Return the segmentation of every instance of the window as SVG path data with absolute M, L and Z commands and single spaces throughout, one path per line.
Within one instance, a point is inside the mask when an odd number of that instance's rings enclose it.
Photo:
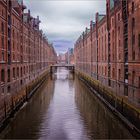
M 15 33 L 13 28 L 13 39 L 15 37 Z
M 3 68 L 1 71 L 1 82 L 5 82 L 5 72 Z
M 4 14 L 4 12 L 2 8 L 2 17 Z
M 10 51 L 11 47 L 10 41 L 8 39 L 8 51 Z
M 121 76 L 121 70 L 119 68 L 119 78 L 118 76 L 119 80 Z
M 11 25 L 11 18 L 9 14 L 8 19 L 8 25 Z
M 128 52 L 126 52 L 125 55 L 125 63 L 129 62 L 128 61 Z
M 134 84 L 135 78 L 135 71 L 133 71 L 132 74 L 132 84 Z
M 6 81 L 10 82 L 10 69 L 8 69 L 8 80 Z
M 21 70 L 21 77 L 23 76 L 22 73 L 23 75 L 22 71 L 22 67 Z
M 8 9 L 11 10 L 12 6 L 12 4 L 10 0 L 8 4 Z
M 15 78 L 15 68 L 13 68 L 13 78 Z
M 4 49 L 4 36 L 1 37 L 2 45 L 2 49 Z
M 19 77 L 19 68 L 17 68 L 17 77 Z
M 139 78 L 139 89 L 140 87 L 140 76 Z
M 8 55 L 8 63 L 10 66 L 11 62 L 11 57 L 9 53 Z
M 134 2 L 132 2 L 132 13 L 134 13 Z
M 108 83 L 108 85 L 111 86 L 111 80 L 109 78 Z
M 128 96 L 128 86 L 126 85 L 124 89 L 124 95 L 127 96 Z
M 15 61 L 15 54 L 13 54 L 13 61 Z
M 120 21 L 120 12 L 118 15 L 118 21 Z
M 115 69 L 113 67 L 112 78 L 116 77 L 115 76 Z
M 140 48 L 140 33 L 138 36 L 138 45 Z
M 23 82 L 23 81 L 21 80 L 20 82 L 22 86 Z
M 119 52 L 119 61 L 121 58 L 121 54 Z
M 112 39 L 114 39 L 114 29 L 112 32 Z
M 120 35 L 120 25 L 118 28 L 118 35 Z
M 121 41 L 119 39 L 119 47 L 121 47 Z
M 112 18 L 112 27 L 114 24 L 114 18 Z
M 2 52 L 2 61 L 4 61 L 4 52 Z
M 132 43 L 134 46 L 135 42 L 135 35 L 133 35 L 132 38 Z
M 15 52 L 14 40 L 13 42 L 13 49 Z
M 135 18 L 132 18 L 132 29 L 134 29 L 135 25 Z
M 2 88 L 2 93 L 4 93 L 4 88 Z
M 26 69 L 25 71 L 25 65 L 24 68 L 24 75 L 26 72 L 25 73 Z
M 8 29 L 8 36 L 10 39 L 11 35 L 11 31 L 9 27 Z
M 135 60 L 135 51 L 133 51 L 132 55 L 132 59 Z
M 9 86 L 8 85 L 7 92 L 10 93 L 11 87 Z
M 1 30 L 4 35 L 4 23 L 2 21 L 1 26 Z
M 106 71 L 107 71 L 105 66 L 105 77 L 107 75 Z
M 104 31 L 106 31 L 106 26 L 104 26 Z

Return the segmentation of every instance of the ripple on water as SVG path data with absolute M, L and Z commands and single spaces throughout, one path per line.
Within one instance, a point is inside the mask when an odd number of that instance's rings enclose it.
M 104 139 L 115 138 L 133 138 L 129 132 L 112 114 L 99 100 L 88 90 L 84 84 L 80 82 L 77 78 L 73 78 L 65 68 L 59 68 L 55 74 L 50 78 L 48 80 L 36 93 L 27 105 L 15 116 L 14 120 L 10 123 L 8 128 L 4 130 L 3 136 L 0 136 L 0 138 L 19 139 L 35 139 L 56 140 L 87 140 L 100 138 Z

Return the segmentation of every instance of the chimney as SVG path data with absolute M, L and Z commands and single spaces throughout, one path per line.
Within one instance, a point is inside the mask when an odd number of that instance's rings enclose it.
M 96 20 L 95 18 L 96 21 L 96 25 L 98 23 L 99 13 L 97 11 L 96 16 Z
M 90 31 L 94 30 L 93 29 L 93 21 L 91 19 L 90 24 Z
M 88 28 L 86 26 L 86 30 L 85 31 L 87 35 L 88 32 Z

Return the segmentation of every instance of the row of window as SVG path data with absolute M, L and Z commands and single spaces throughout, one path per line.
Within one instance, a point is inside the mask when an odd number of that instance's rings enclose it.
M 25 66 L 24 69 L 21 68 L 20 72 L 18 67 L 17 70 L 17 74 L 16 72 L 16 68 L 13 68 L 13 78 L 15 79 L 17 77 L 21 76 L 22 78 L 23 74 L 23 71 L 25 75 Z M 5 82 L 5 76 L 6 74 L 4 69 L 2 69 L 1 72 L 1 82 Z M 7 71 L 7 82 L 10 82 L 11 78 L 11 72 L 9 68 Z
M 14 68 L 12 70 L 12 75 L 14 79 L 17 77 L 21 77 L 26 74 L 26 71 L 28 74 L 28 71 L 33 72 L 35 71 L 33 70 L 38 70 L 42 68 L 41 64 L 39 64 L 35 66 L 31 65 L 29 67 L 25 67 L 25 66 L 22 68 L 23 67 L 19 68 L 20 67 Z M 7 73 L 3 68 L 1 71 L 1 82 L 5 82 L 5 78 L 6 76 L 4 75 L 7 75 L 7 82 L 10 82 L 11 78 L 11 70 L 9 69 L 8 68 Z M 44 65 L 45 67 L 45 63 L 44 61 Z
M 4 34 L 4 24 L 5 23 L 1 22 L 1 33 Z
M 107 67 L 104 67 L 106 69 L 103 69 L 103 67 L 101 67 L 99 67 L 99 73 L 106 76 L 108 75 L 107 71 Z M 131 77 L 132 79 L 131 78 L 132 82 L 132 83 L 130 84 L 135 85 L 136 74 L 135 71 L 132 71 Z M 121 69 L 119 69 L 118 72 L 118 80 L 122 79 L 121 78 Z M 113 68 L 112 71 L 112 78 L 115 78 L 115 68 Z M 87 71 L 87 67 L 89 67 L 85 65 L 85 68 L 83 68 L 82 64 L 81 66 L 79 64 L 79 67 L 81 67 L 80 69 L 83 69 L 85 71 Z M 140 77 L 138 77 L 138 86 L 140 89 Z M 103 70 L 106 70 L 105 71 L 105 73 L 103 73 Z M 127 74 L 128 76 L 128 73 Z M 128 79 L 128 78 L 127 77 L 127 79 Z
M 11 86 L 8 86 L 7 89 L 7 93 L 10 93 L 11 91 Z M 4 88 L 2 88 L 1 92 L 4 93 Z
M 0 14 L 3 18 L 4 14 L 4 8 L 3 10 L 2 6 L 0 6 Z

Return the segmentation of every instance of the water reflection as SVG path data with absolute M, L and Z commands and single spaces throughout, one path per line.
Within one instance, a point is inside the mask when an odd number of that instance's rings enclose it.
M 66 68 L 64 67 L 59 67 L 61 68 L 57 68 L 55 71 L 51 76 L 52 81 L 53 80 L 57 80 L 56 79 L 58 80 L 62 80 L 60 81 L 65 80 L 74 80 L 75 76 L 73 73 Z
M 22 138 L 23 139 L 35 139 L 56 140 L 84 140 L 102 138 L 132 138 L 131 134 L 123 126 L 98 100 L 94 95 L 90 93 L 84 84 L 80 81 L 71 73 L 65 68 L 58 68 L 56 72 L 49 78 L 37 92 L 26 106 L 22 109 L 20 111 L 9 125 L 0 136 L 0 138 L 18 139 Z
M 54 91 L 54 81 L 49 82 L 50 80 L 49 78 L 49 80 L 42 85 L 42 86 L 36 93 L 28 103 L 28 104 L 21 109 L 9 125 L 0 136 L 0 138 L 17 139 L 26 139 L 28 138 L 37 139 L 41 136 L 39 136 L 40 124 L 43 123 L 44 119 L 44 115 L 45 115 L 48 109 L 50 103 L 53 97 Z
M 47 118 L 45 123 L 42 124 L 42 131 L 40 139 L 57 140 L 57 139 L 64 140 L 77 140 L 86 139 L 86 133 L 84 136 L 85 131 L 83 122 L 75 104 L 74 95 L 74 81 L 68 78 L 73 79 L 71 74 L 65 69 L 63 68 L 59 68 L 55 77 L 55 85 L 53 101 L 50 104 L 50 106 L 48 110 L 48 118 Z M 46 130 L 46 125 L 49 129 L 44 131 L 45 128 Z M 48 131 L 47 132 L 47 133 L 44 132 Z
M 124 126 L 119 122 L 105 106 L 99 101 L 98 101 L 97 97 L 94 96 L 93 93 L 91 93 L 83 83 L 79 82 L 80 81 L 76 79 L 75 84 L 75 99 L 77 106 L 80 111 L 80 114 L 84 120 L 84 124 L 87 129 L 87 132 L 88 138 L 93 139 L 115 139 L 115 138 L 119 139 L 124 138 L 128 139 L 129 138 L 133 138 L 132 136 Z

